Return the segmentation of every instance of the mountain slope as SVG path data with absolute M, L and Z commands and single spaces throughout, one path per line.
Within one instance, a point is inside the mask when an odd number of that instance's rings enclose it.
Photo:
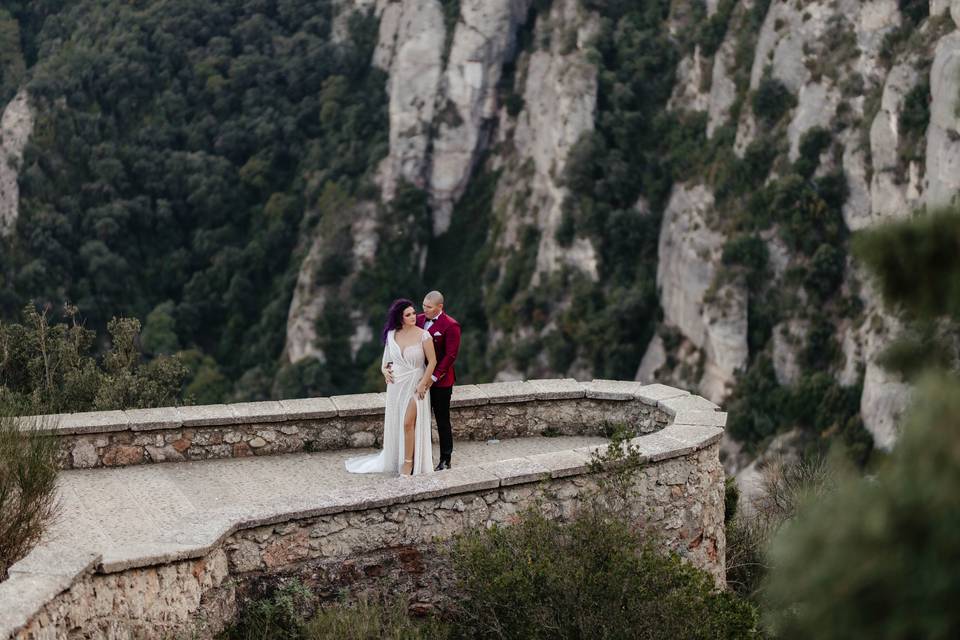
M 958 188 L 957 3 L 884 0 L 779 1 L 455 0 L 253 1 L 199 3 L 167 1 L 19 5 L 10 15 L 21 30 L 24 70 L 4 74 L 6 100 L 25 85 L 35 124 L 21 161 L 6 168 L 20 183 L 14 225 L 1 258 L 7 317 L 26 299 L 74 300 L 99 324 L 115 312 L 155 317 L 210 377 L 233 381 L 205 397 L 255 398 L 352 391 L 375 386 L 379 316 L 390 299 L 440 288 L 465 328 L 461 372 L 465 382 L 542 375 L 655 379 L 688 386 L 730 406 L 731 432 L 751 450 L 793 426 L 814 438 L 837 436 L 861 450 L 890 446 L 910 388 L 876 364 L 877 355 L 901 330 L 849 256 L 850 232 L 923 208 L 952 203 Z

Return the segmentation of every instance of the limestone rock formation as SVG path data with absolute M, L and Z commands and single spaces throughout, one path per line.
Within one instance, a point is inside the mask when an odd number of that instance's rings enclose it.
M 0 236 L 5 236 L 11 232 L 17 220 L 19 208 L 19 198 L 18 175 L 24 149 L 34 126 L 34 115 L 26 89 L 22 88 L 6 106 L 0 120 Z
M 577 237 L 571 247 L 560 247 L 554 238 L 562 216 L 562 206 L 568 191 L 562 184 L 563 169 L 574 145 L 594 128 L 597 86 L 596 68 L 587 61 L 584 47 L 596 29 L 596 17 L 582 13 L 577 0 L 557 0 L 547 18 L 537 24 L 538 31 L 549 30 L 550 49 L 535 51 L 523 61 L 523 86 L 524 107 L 517 117 L 513 133 L 514 156 L 506 169 L 509 174 L 498 189 L 497 201 L 503 203 L 507 238 L 517 233 L 520 223 L 536 225 L 541 231 L 537 253 L 535 283 L 543 273 L 551 273 L 564 264 L 570 266 L 597 279 L 597 258 L 590 241 Z M 565 29 L 575 28 L 576 44 L 568 50 L 563 38 Z M 514 198 L 517 193 L 523 194 L 523 199 Z
M 711 72 L 710 91 L 707 102 L 708 121 L 707 126 L 707 136 L 712 137 L 717 128 L 727 122 L 730 110 L 736 99 L 736 87 L 731 73 L 735 63 L 735 44 L 732 38 L 728 37 L 723 42 L 714 57 L 713 67 Z
M 675 327 L 705 354 L 704 373 L 699 383 L 701 393 L 715 402 L 722 399 L 737 370 L 745 365 L 748 353 L 746 338 L 746 291 L 741 283 L 728 283 L 718 289 L 714 287 L 724 236 L 708 228 L 706 214 L 713 206 L 713 194 L 702 185 L 675 187 L 663 216 L 659 242 L 657 280 L 666 325 Z
M 902 185 L 903 179 L 898 175 L 900 131 L 899 120 L 903 110 L 904 98 L 919 80 L 919 74 L 911 64 L 898 64 L 891 69 L 883 89 L 881 106 L 870 129 L 870 144 L 873 172 L 871 187 L 871 217 L 886 218 L 907 215 L 918 203 L 919 195 L 916 184 Z M 862 218 L 848 221 L 852 228 L 862 228 L 868 221 Z
M 342 224 L 345 220 L 346 228 L 341 224 L 335 224 L 330 217 L 322 221 L 312 239 L 308 252 L 301 264 L 288 313 L 285 347 L 286 359 L 291 363 L 296 363 L 308 358 L 315 358 L 323 362 L 326 358 L 317 344 L 317 323 L 327 304 L 344 304 L 339 290 L 349 288 L 352 278 L 336 283 L 317 281 L 324 260 L 331 252 L 330 245 L 345 234 L 349 239 L 351 247 L 351 273 L 357 273 L 372 260 L 377 246 L 376 223 L 376 204 L 369 202 L 349 204 L 348 210 L 332 212 Z M 350 338 L 351 352 L 354 356 L 362 345 L 372 337 L 371 329 L 361 322 L 362 318 L 358 315 L 350 319 L 355 321 L 355 332 Z M 350 313 L 359 314 L 362 310 L 348 309 Z
M 925 204 L 933 208 L 955 203 L 960 189 L 960 118 L 957 114 L 958 97 L 960 93 L 960 32 L 954 32 L 944 37 L 938 42 L 932 68 L 930 72 L 930 83 L 932 96 L 929 127 L 927 131 Z
M 373 63 L 388 72 L 390 151 L 380 167 L 380 182 L 385 200 L 392 199 L 399 181 L 403 180 L 420 187 L 425 187 L 431 128 L 433 123 L 442 71 L 445 30 L 442 7 L 439 0 L 405 0 L 404 2 L 388 4 L 381 13 L 379 40 Z
M 801 371 L 798 361 L 800 347 L 804 342 L 808 329 L 808 322 L 796 319 L 780 323 L 773 328 L 772 345 L 773 366 L 778 383 L 782 385 L 792 385 L 799 379 Z
M 526 19 L 530 0 L 461 0 L 460 17 L 455 30 L 443 81 L 442 93 L 438 98 L 437 132 L 433 142 L 432 166 L 430 172 L 430 191 L 435 203 L 434 232 L 439 235 L 449 227 L 453 204 L 464 192 L 479 153 L 483 150 L 491 123 L 498 111 L 497 90 L 504 64 L 514 53 L 516 30 Z

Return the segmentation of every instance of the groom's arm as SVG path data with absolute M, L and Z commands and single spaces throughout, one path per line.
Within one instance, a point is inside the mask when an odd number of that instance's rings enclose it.
M 459 324 L 453 324 L 445 331 L 445 352 L 444 356 L 438 363 L 434 371 L 436 381 L 442 380 L 452 366 L 458 354 L 461 338 L 461 329 Z

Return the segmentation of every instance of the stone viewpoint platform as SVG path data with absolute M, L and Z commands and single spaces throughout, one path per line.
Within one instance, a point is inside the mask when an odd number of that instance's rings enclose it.
M 452 405 L 456 444 L 453 470 L 415 477 L 346 474 L 342 461 L 379 444 L 384 395 L 372 394 L 273 402 L 77 414 L 41 418 L 44 427 L 61 445 L 59 489 L 62 514 L 37 548 L 10 569 L 10 579 L 0 584 L 0 638 L 121 637 L 210 637 L 236 616 L 238 596 L 259 581 L 297 575 L 320 595 L 334 596 L 343 589 L 403 591 L 423 603 L 442 602 L 449 578 L 439 550 L 444 541 L 470 527 L 509 522 L 526 507 L 536 506 L 552 517 L 566 520 L 577 510 L 597 480 L 588 467 L 593 453 L 603 449 L 608 430 L 621 423 L 644 434 L 634 440 L 646 463 L 636 480 L 638 497 L 629 514 L 666 546 L 724 581 L 723 476 L 717 445 L 727 416 L 709 401 L 672 387 L 617 381 L 536 380 L 458 387 Z

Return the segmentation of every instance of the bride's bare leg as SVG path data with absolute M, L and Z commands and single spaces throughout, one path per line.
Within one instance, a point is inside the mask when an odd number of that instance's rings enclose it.
M 401 475 L 408 475 L 412 472 L 415 447 L 415 427 L 417 415 L 417 409 L 414 398 L 410 400 L 404 419 L 404 443 L 405 447 L 404 456 L 404 463 L 401 469 Z

